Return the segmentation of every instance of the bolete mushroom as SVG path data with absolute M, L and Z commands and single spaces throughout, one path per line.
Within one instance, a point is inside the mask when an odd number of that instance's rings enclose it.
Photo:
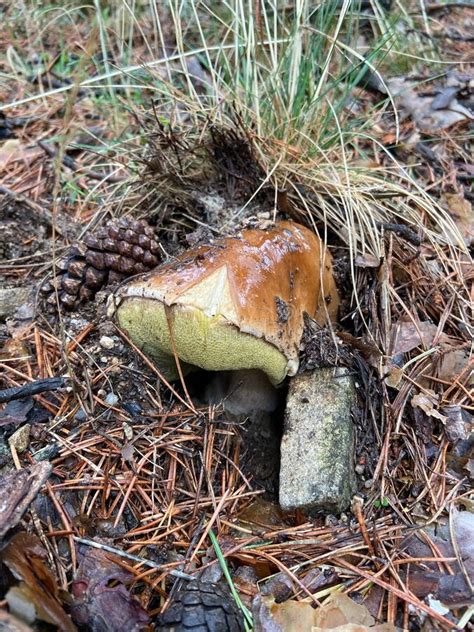
M 200 246 L 189 250 L 175 260 L 123 285 L 113 297 L 113 309 L 117 323 L 141 349 L 156 362 L 169 379 L 177 377 L 175 355 L 179 360 L 184 372 L 192 366 L 211 371 L 258 369 L 266 373 L 272 383 L 277 385 L 288 375 L 294 375 L 298 368 L 299 347 L 303 330 L 305 312 L 322 323 L 336 315 L 339 301 L 332 273 L 331 257 L 318 237 L 310 230 L 296 223 L 284 221 L 267 230 L 258 229 L 244 230 L 239 236 L 220 239 L 209 245 Z

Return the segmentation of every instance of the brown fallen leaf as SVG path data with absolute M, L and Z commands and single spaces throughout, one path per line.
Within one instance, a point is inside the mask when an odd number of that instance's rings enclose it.
M 423 96 L 416 93 L 414 82 L 400 77 L 392 77 L 387 82 L 389 89 L 402 117 L 410 116 L 420 130 L 427 132 L 431 132 L 443 129 L 447 129 L 460 121 L 474 119 L 472 113 L 454 98 L 449 102 L 449 109 L 439 109 L 439 102 L 437 103 L 433 97 Z
M 274 598 L 269 596 L 267 598 L 259 594 L 253 599 L 252 608 L 254 623 L 254 632 L 292 632 L 297 629 L 300 632 L 310 632 L 314 624 L 314 615 L 315 611 L 310 603 L 303 601 L 289 600 L 279 604 L 275 603 Z
M 48 420 L 51 414 L 38 402 L 31 397 L 27 396 L 20 399 L 14 399 L 7 404 L 3 411 L 0 411 L 0 427 L 12 424 L 18 425 L 28 421 L 29 424 L 42 423 Z
M 370 268 L 378 268 L 380 265 L 380 257 L 377 257 L 368 253 L 362 255 L 357 255 L 354 262 L 357 267 Z
M 238 517 L 240 521 L 248 527 L 248 524 L 266 528 L 282 524 L 285 519 L 285 513 L 278 504 L 272 502 L 264 499 L 259 496 L 253 502 L 240 512 Z
M 442 354 L 438 369 L 438 378 L 450 383 L 454 378 L 462 373 L 466 377 L 465 386 L 471 389 L 474 385 L 474 363 L 472 358 L 470 358 L 470 350 L 464 348 L 460 349 L 454 349 Z M 467 369 L 468 363 L 471 363 L 471 370 Z
M 323 606 L 315 610 L 315 627 L 322 629 L 329 629 L 348 624 L 356 624 L 368 627 L 375 625 L 375 620 L 364 605 L 355 602 L 345 594 L 341 593 L 334 593 L 324 602 Z
M 263 596 L 269 596 L 275 599 L 275 603 L 280 603 L 289 599 L 294 590 L 293 582 L 287 573 L 279 572 L 263 582 L 260 589 Z
M 445 193 L 441 198 L 441 203 L 448 211 L 455 223 L 467 246 L 471 246 L 474 241 L 474 211 L 472 203 L 468 200 L 465 199 L 463 194 L 455 193 Z
M 435 406 L 438 404 L 439 396 L 435 393 L 429 389 L 425 389 L 425 392 L 414 395 L 411 400 L 411 404 L 413 407 L 417 407 L 424 411 L 428 415 L 436 418 L 443 422 L 446 422 L 446 416 L 440 413 Z
M 385 378 L 385 382 L 389 387 L 393 388 L 397 388 L 400 384 L 402 380 L 404 373 L 403 369 L 395 365 L 390 365 L 384 368 L 387 374 Z
M 449 441 L 455 444 L 459 442 L 468 440 L 474 429 L 474 422 L 472 417 L 468 412 L 463 410 L 459 405 L 451 405 L 442 407 L 442 412 L 446 419 L 444 426 L 445 433 Z
M 28 619 L 31 623 L 37 619 L 56 626 L 63 632 L 76 632 L 76 627 L 64 610 L 59 600 L 59 588 L 55 579 L 45 561 L 47 557 L 46 551 L 38 538 L 25 532 L 21 532 L 16 534 L 0 554 L 0 560 L 20 583 L 8 591 L 6 598 L 11 613 L 25 618 L 25 613 L 29 613 Z
M 0 169 L 3 169 L 12 158 L 19 151 L 20 147 L 20 141 L 16 139 L 10 139 L 3 143 L 0 147 Z
M 432 443 L 433 439 L 433 421 L 432 417 L 428 416 L 421 408 L 413 407 L 413 414 L 415 423 L 414 427 L 416 435 L 420 437 L 424 444 L 428 446 Z
M 391 330 L 391 338 L 390 351 L 391 355 L 395 355 L 399 353 L 406 353 L 417 347 L 422 346 L 429 348 L 432 344 L 435 338 L 438 327 L 429 321 L 423 321 L 416 323 L 409 321 L 400 321 L 393 324 Z
M 126 585 L 132 581 L 133 575 L 124 569 L 114 561 L 114 556 L 100 549 L 88 548 L 80 549 L 80 562 L 76 577 L 72 586 L 74 601 L 72 608 L 72 617 L 78 625 L 85 626 L 92 632 L 137 632 L 145 628 L 149 621 L 149 617 L 138 600 L 131 595 Z
M 430 594 L 448 607 L 458 607 L 472 604 L 473 597 L 469 583 L 474 584 L 474 513 L 467 511 L 454 511 L 452 518 L 453 522 L 452 529 L 462 566 L 456 561 L 449 562 L 454 574 L 450 575 L 440 570 L 437 564 L 433 562 L 427 562 L 422 558 L 433 557 L 433 551 L 428 544 L 430 540 L 439 552 L 440 557 L 451 558 L 456 558 L 456 552 L 453 546 L 449 525 L 437 525 L 436 529 L 432 527 L 426 527 L 406 537 L 402 543 L 402 547 L 405 553 L 414 558 L 421 558 L 419 566 L 416 562 L 411 564 L 407 576 L 409 588 L 417 597 L 424 598 Z
M 270 597 L 264 597 L 257 595 L 253 603 L 253 608 L 255 632 L 379 632 L 396 632 L 396 627 L 388 623 L 378 624 L 363 604 L 358 604 L 343 593 L 335 593 L 328 597 L 322 606 L 315 609 L 309 600 L 298 601 L 290 600 L 278 604 Z

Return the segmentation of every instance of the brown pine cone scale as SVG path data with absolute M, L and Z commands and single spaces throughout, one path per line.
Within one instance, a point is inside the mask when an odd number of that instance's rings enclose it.
M 160 247 L 154 236 L 154 229 L 143 220 L 130 220 L 123 218 L 119 220 L 113 220 L 94 232 L 86 235 L 83 242 L 72 247 L 67 257 L 56 263 L 57 287 L 61 304 L 68 309 L 75 309 L 79 304 L 93 299 L 97 291 L 109 284 L 120 282 L 129 276 L 141 273 L 153 268 L 160 262 Z M 47 302 L 54 306 L 57 302 L 53 293 L 55 284 L 52 280 L 42 287 L 44 293 L 49 294 Z

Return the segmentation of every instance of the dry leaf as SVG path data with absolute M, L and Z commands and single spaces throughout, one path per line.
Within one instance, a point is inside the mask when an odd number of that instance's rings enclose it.
M 289 599 L 292 594 L 294 589 L 292 580 L 287 573 L 281 572 L 272 576 L 263 582 L 260 589 L 263 596 L 268 596 L 274 598 L 277 603 L 283 602 Z
M 468 412 L 463 410 L 459 405 L 451 405 L 442 407 L 442 413 L 447 417 L 444 426 L 445 434 L 450 442 L 455 444 L 460 441 L 467 441 L 474 429 L 472 417 Z
M 289 600 L 277 605 L 273 598 L 257 595 L 254 600 L 253 605 L 255 632 L 396 632 L 396 628 L 391 624 L 376 624 L 375 620 L 364 605 L 356 603 L 344 593 L 333 593 L 324 603 L 321 607 L 315 609 L 309 600 L 299 601 Z
M 18 358 L 26 359 L 31 357 L 29 350 L 24 340 L 12 339 L 7 339 L 0 350 L 0 361 L 8 360 L 11 361 Z
M 76 628 L 61 606 L 59 599 L 59 588 L 55 579 L 45 561 L 47 557 L 46 552 L 38 537 L 22 532 L 16 534 L 0 554 L 0 559 L 20 583 L 16 586 L 10 589 L 6 596 L 11 612 L 23 617 L 27 608 L 32 617 L 56 626 L 63 632 L 75 632 Z
M 344 593 L 334 593 L 325 602 L 322 607 L 316 609 L 315 623 L 311 632 L 392 632 L 396 632 L 396 628 L 391 624 L 386 623 L 382 624 L 377 624 L 365 605 L 356 603 Z
M 474 238 L 474 210 L 471 202 L 465 199 L 463 194 L 453 193 L 455 194 L 445 193 L 441 199 L 455 223 L 465 242 L 468 246 L 472 245 Z
M 424 411 L 428 415 L 436 418 L 443 422 L 446 422 L 447 418 L 438 411 L 435 407 L 438 403 L 438 395 L 432 391 L 428 389 L 424 393 L 420 393 L 412 397 L 411 404 L 413 407 L 417 407 Z
M 34 401 L 32 397 L 28 397 L 10 401 L 6 406 L 3 411 L 0 411 L 0 426 L 12 424 L 19 424 L 25 422 L 34 405 Z
M 357 255 L 354 262 L 356 266 L 360 267 L 369 268 L 378 268 L 380 265 L 380 258 L 373 255 L 367 253 L 363 255 Z
M 76 578 L 72 586 L 72 592 L 75 598 L 72 608 L 72 615 L 75 622 L 93 632 L 137 632 L 145 628 L 150 618 L 137 599 L 132 596 L 125 584 L 133 581 L 133 575 L 116 563 L 113 555 L 102 550 L 94 548 L 81 548 L 80 551 L 86 551 L 82 555 Z
M 324 629 L 329 629 L 346 624 L 351 623 L 367 626 L 374 626 L 375 620 L 364 605 L 358 604 L 345 594 L 341 593 L 335 593 L 328 598 L 321 607 L 316 610 L 315 622 L 314 626 Z
M 437 326 L 428 321 L 424 321 L 416 323 L 405 321 L 400 321 L 393 324 L 391 330 L 391 344 L 390 348 L 393 356 L 399 353 L 406 353 L 419 346 L 423 346 L 429 348 L 432 344 L 437 332 Z
M 466 349 L 455 349 L 444 354 L 441 359 L 438 370 L 438 377 L 444 381 L 449 382 L 464 371 L 470 360 L 469 357 L 469 351 Z M 468 379 L 465 385 L 469 388 L 473 386 L 474 373 L 471 369 L 471 373 L 467 375 Z
M 450 101 L 449 109 L 438 109 L 440 103 L 435 101 L 435 98 L 426 96 L 419 96 L 414 89 L 414 83 L 398 77 L 394 77 L 387 81 L 389 89 L 399 110 L 404 114 L 410 116 L 420 130 L 431 132 L 449 128 L 456 123 L 468 119 L 472 120 L 474 117 L 470 111 L 459 103 L 455 97 Z
M 474 513 L 467 511 L 453 511 L 453 531 L 460 557 L 463 562 L 463 569 L 455 560 L 449 563 L 454 574 L 450 575 L 440 570 L 437 563 L 423 561 L 423 567 L 416 564 L 410 565 L 408 580 L 409 588 L 420 598 L 425 598 L 430 594 L 445 605 L 454 608 L 472 603 L 472 594 L 465 577 L 464 572 L 469 576 L 470 582 L 474 583 Z M 433 556 L 433 549 L 427 544 L 430 540 L 438 552 L 440 557 L 455 558 L 456 554 L 451 541 L 451 535 L 449 526 L 438 523 L 436 527 L 427 527 L 406 537 L 402 544 L 403 549 L 406 554 L 414 558 L 424 558 Z
M 239 520 L 248 527 L 248 523 L 261 527 L 265 527 L 265 528 L 284 524 L 285 514 L 278 504 L 266 500 L 259 496 L 248 506 L 239 513 Z
M 121 449 L 121 454 L 123 459 L 128 462 L 132 463 L 135 450 L 135 449 L 132 443 L 126 442 Z
M 16 424 L 18 425 L 26 421 L 30 424 L 43 422 L 49 419 L 50 413 L 31 397 L 26 397 L 10 401 L 6 406 L 3 411 L 0 411 L 0 427 L 11 424 Z
M 389 387 L 394 388 L 398 387 L 403 377 L 403 369 L 397 366 L 393 365 L 386 369 L 388 373 L 385 378 L 385 382 Z
M 273 597 L 265 597 L 258 594 L 253 601 L 252 607 L 254 618 L 254 632 L 293 632 L 297 630 L 300 632 L 310 632 L 314 624 L 315 611 L 310 603 L 303 601 L 289 600 L 280 604 L 276 604 Z
M 3 143 L 0 147 L 0 170 L 4 168 L 16 153 L 18 153 L 20 146 L 20 141 L 16 139 L 10 139 Z

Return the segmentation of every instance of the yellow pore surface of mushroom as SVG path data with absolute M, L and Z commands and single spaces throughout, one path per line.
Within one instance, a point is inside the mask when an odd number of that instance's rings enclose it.
M 122 286 L 115 296 L 115 317 L 119 325 L 142 350 L 154 360 L 169 379 L 176 378 L 175 354 L 179 359 L 185 372 L 191 365 L 214 371 L 220 370 L 259 369 L 265 372 L 275 385 L 287 376 L 296 374 L 305 312 L 321 323 L 336 316 L 339 301 L 332 273 L 331 257 L 315 234 L 307 228 L 292 222 L 279 222 L 270 230 L 244 230 L 238 237 L 217 240 L 212 244 L 191 249 L 176 260 Z

